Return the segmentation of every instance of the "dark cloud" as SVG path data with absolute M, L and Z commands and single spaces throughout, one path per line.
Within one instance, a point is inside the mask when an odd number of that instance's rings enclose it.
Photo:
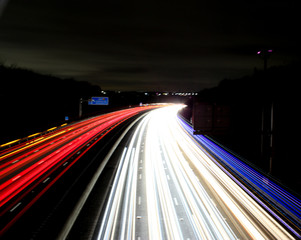
M 217 85 L 224 78 L 239 77 L 246 74 L 251 74 L 255 67 L 260 68 L 263 64 L 256 54 L 258 48 L 271 47 L 276 50 L 269 64 L 277 65 L 286 63 L 299 56 L 296 49 L 298 43 L 297 24 L 297 11 L 294 1 L 243 1 L 199 1 L 195 0 L 183 1 L 141 1 L 133 0 L 129 1 L 67 0 L 10 0 L 0 20 L 0 60 L 6 64 L 14 64 L 43 73 L 89 81 L 99 85 L 105 89 L 128 90 L 154 90 L 159 86 L 165 90 L 196 90 Z
M 0 18 L 8 2 L 8 0 L 0 0 Z
M 110 73 L 114 73 L 129 74 L 137 74 L 144 73 L 148 72 L 148 69 L 140 67 L 139 67 L 133 66 L 135 67 L 114 67 L 116 68 L 112 67 L 106 68 L 105 67 L 104 72 Z

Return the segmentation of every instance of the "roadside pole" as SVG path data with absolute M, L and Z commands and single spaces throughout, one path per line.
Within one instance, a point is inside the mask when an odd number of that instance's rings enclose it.
M 274 138 L 273 140 L 274 135 L 273 130 L 274 132 L 274 103 L 272 99 L 271 102 L 268 102 L 268 106 L 265 106 L 265 103 L 263 103 L 262 111 L 261 126 L 261 154 L 262 160 L 266 161 L 265 158 L 266 155 L 264 153 L 266 148 L 267 152 L 268 162 L 269 174 L 272 174 L 274 151 Z M 257 52 L 257 54 L 263 59 L 264 63 L 264 70 L 265 76 L 266 78 L 267 65 L 268 67 L 267 62 L 269 58 L 273 51 L 272 49 L 264 49 Z M 268 118 L 270 118 L 270 122 L 265 125 L 265 121 L 268 121 Z M 265 136 L 267 136 L 269 140 L 268 139 L 268 143 L 266 142 L 265 142 Z
M 80 98 L 79 103 L 79 119 L 83 118 L 82 117 L 82 110 L 83 98 Z

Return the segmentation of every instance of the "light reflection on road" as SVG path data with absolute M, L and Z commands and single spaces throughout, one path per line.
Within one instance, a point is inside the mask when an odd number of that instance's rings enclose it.
M 232 239 L 295 239 L 290 234 L 226 174 L 205 154 L 203 149 L 185 131 L 179 124 L 177 120 L 177 112 L 182 106 L 174 105 L 151 111 L 140 123 L 122 154 L 107 206 L 98 235 L 98 239 Z

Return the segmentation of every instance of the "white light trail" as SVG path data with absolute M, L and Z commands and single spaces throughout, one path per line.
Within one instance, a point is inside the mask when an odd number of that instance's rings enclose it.
M 148 239 L 265 239 L 295 239 L 254 200 L 214 163 L 207 154 L 179 124 L 177 120 L 177 112 L 182 106 L 174 105 L 151 111 L 139 124 L 121 158 L 98 236 L 98 239 L 137 239 L 142 235 L 138 232 L 137 221 L 147 218 L 144 223 Z M 141 215 L 137 216 L 137 208 L 143 205 L 141 199 L 146 199 L 146 216 Z M 136 183 L 142 181 L 145 195 L 135 194 L 142 187 Z
M 136 195 L 137 173 L 139 154 L 141 143 L 142 134 L 145 127 L 146 118 L 139 125 L 137 129 L 134 133 L 128 148 L 125 148 L 121 157 L 115 178 L 113 182 L 112 187 L 99 233 L 97 239 L 135 239 L 135 222 L 136 218 L 135 214 L 136 204 Z M 133 147 L 135 143 L 138 148 Z

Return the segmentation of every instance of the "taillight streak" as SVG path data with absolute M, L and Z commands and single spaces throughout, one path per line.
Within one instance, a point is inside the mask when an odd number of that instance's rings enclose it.
M 0 216 L 8 212 L 17 205 L 18 214 L 17 212 L 8 224 L 0 232 L 0 236 L 6 229 L 27 209 L 61 176 L 83 155 L 103 137 L 114 128 L 126 120 L 146 109 L 142 107 L 118 111 L 90 119 L 61 128 L 41 137 L 26 143 L 21 144 L 12 148 L 10 153 L 7 149 L 1 153 L 0 160 Z M 45 184 L 42 189 L 31 198 L 31 202 L 19 204 L 22 199 L 37 187 L 41 183 Z M 52 177 L 51 175 L 53 172 L 59 169 L 59 167 L 64 167 Z

